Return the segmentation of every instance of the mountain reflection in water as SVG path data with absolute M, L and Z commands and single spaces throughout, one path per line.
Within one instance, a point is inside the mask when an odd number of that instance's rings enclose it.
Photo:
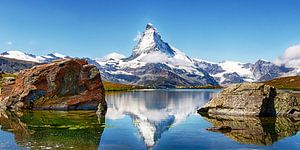
M 106 115 L 106 119 L 122 119 L 126 115 L 133 119 L 132 123 L 138 128 L 139 133 L 144 140 L 147 147 L 153 147 L 159 140 L 163 132 L 185 120 L 189 115 L 193 113 L 201 106 L 207 102 L 215 93 L 215 91 L 207 92 L 202 92 L 190 90 L 182 91 L 178 92 L 177 90 L 156 90 L 152 91 L 136 92 L 115 93 L 111 93 L 106 96 L 106 98 L 108 105 L 108 110 Z

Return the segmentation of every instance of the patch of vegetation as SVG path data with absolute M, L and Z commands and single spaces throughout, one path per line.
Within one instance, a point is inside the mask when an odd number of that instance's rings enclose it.
M 286 77 L 276 78 L 272 80 L 265 82 L 265 84 L 273 86 L 276 88 L 281 89 L 287 90 L 300 91 L 300 76 L 289 76 L 291 77 Z
M 116 83 L 105 81 L 103 81 L 103 86 L 104 84 L 105 91 L 131 91 L 137 89 L 145 89 L 146 87 L 139 86 L 133 85 L 129 85 Z

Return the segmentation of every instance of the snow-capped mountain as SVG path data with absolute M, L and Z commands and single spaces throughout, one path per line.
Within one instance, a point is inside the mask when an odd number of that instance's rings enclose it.
M 291 68 L 284 66 L 279 66 L 274 64 L 274 63 L 264 60 L 258 60 L 258 61 L 254 63 L 254 64 L 251 68 L 252 73 L 256 80 L 257 81 L 265 81 L 273 79 L 277 77 L 284 76 L 285 76 L 289 73 L 295 70 L 295 68 Z M 294 75 L 296 75 L 295 73 Z
M 152 24 L 147 24 L 146 28 L 134 49 L 133 50 L 132 55 L 127 58 L 107 59 L 101 59 L 97 61 L 100 65 L 100 69 L 104 78 L 111 81 L 116 82 L 131 84 L 135 84 L 147 86 L 158 87 L 192 86 L 195 85 L 218 85 L 214 78 L 205 71 L 195 65 L 192 59 L 191 59 L 179 50 L 171 46 L 167 43 L 163 41 L 159 33 L 156 28 L 154 28 Z
M 151 24 L 147 24 L 145 29 L 137 44 L 133 49 L 132 55 L 126 58 L 122 54 L 113 53 L 106 56 L 102 59 L 98 59 L 97 62 L 104 78 L 105 79 L 110 81 L 131 84 L 146 85 L 157 87 L 174 87 L 180 85 L 188 86 L 199 85 L 215 85 L 219 84 L 224 85 L 235 83 L 248 82 L 256 82 L 270 80 L 277 77 L 289 75 L 294 75 L 293 70 L 296 69 L 276 65 L 270 61 L 260 60 L 254 63 L 244 63 L 233 61 L 223 61 L 218 63 L 197 59 L 192 59 L 182 52 L 163 41 L 161 36 L 155 27 Z
M 63 55 L 58 53 L 53 53 L 43 56 L 37 56 L 32 54 L 28 54 L 20 51 L 13 50 L 11 51 L 7 51 L 0 54 L 0 57 L 11 58 L 11 59 L 15 59 L 27 61 L 39 63 L 44 63 L 51 62 L 51 61 L 63 58 L 65 58 L 67 57 Z
M 265 60 L 259 60 L 253 64 L 251 63 L 244 63 L 232 61 L 225 61 L 218 63 L 206 61 L 204 60 L 194 59 L 196 65 L 206 71 L 217 80 L 220 84 L 224 85 L 228 84 L 246 82 L 256 82 L 265 81 L 273 79 L 277 77 L 284 76 L 288 73 L 294 70 L 293 68 L 289 68 L 284 66 L 279 66 L 269 61 Z

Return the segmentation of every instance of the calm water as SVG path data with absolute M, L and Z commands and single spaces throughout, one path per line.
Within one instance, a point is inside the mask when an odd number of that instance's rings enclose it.
M 196 113 L 196 110 L 205 103 L 219 91 L 217 90 L 155 90 L 153 91 L 125 92 L 121 93 L 111 93 L 107 94 L 108 110 L 106 116 L 97 116 L 94 112 L 88 111 L 72 111 L 68 112 L 54 111 L 36 111 L 32 112 L 28 111 L 15 113 L 0 111 L 0 149 L 111 149 L 116 150 L 120 149 L 124 150 L 141 149 L 203 149 L 300 149 L 300 119 L 296 118 L 262 118 L 240 117 L 212 116 L 202 116 Z M 212 126 L 219 126 L 224 125 L 231 126 L 234 130 L 223 133 L 212 132 L 205 130 Z

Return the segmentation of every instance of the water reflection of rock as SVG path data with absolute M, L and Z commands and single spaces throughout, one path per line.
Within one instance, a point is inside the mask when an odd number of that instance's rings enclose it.
M 281 117 L 273 118 L 243 117 L 238 117 L 218 116 L 212 115 L 214 116 L 204 116 L 205 119 L 211 123 L 213 127 L 228 126 L 232 128 L 232 130 L 223 134 L 233 140 L 243 144 L 267 145 L 270 145 L 277 141 L 287 137 L 295 135 L 300 129 L 300 118 L 285 118 Z
M 158 142 L 161 137 L 162 133 L 168 130 L 172 126 L 174 126 L 187 118 L 191 114 L 193 113 L 209 99 L 213 96 L 213 92 L 186 91 L 159 91 L 151 92 L 138 92 L 111 94 L 107 94 L 106 98 L 108 106 L 108 109 L 106 115 L 106 119 L 120 119 L 127 115 L 131 117 L 133 121 L 133 123 L 137 128 L 147 147 L 150 148 L 154 146 Z
M 98 149 L 99 144 L 103 129 L 101 126 L 104 122 L 104 117 L 97 117 L 96 112 L 80 111 L 69 112 L 53 111 L 55 112 L 47 111 L 37 111 L 31 112 L 27 111 L 17 115 L 14 113 L 5 111 L 1 111 L 0 116 L 0 125 L 2 126 L 1 130 L 10 132 L 14 133 L 17 144 L 24 148 L 35 149 L 45 149 L 49 148 L 54 149 L 67 149 L 71 148 L 78 149 Z

